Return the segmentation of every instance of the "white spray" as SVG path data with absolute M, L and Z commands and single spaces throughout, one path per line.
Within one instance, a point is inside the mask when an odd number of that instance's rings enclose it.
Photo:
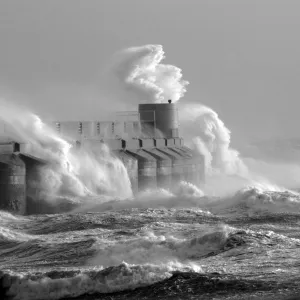
M 95 149 L 75 151 L 72 147 L 72 144 L 63 139 L 53 130 L 48 126 L 36 115 L 30 112 L 25 109 L 12 104 L 4 100 L 0 100 L 0 119 L 5 125 L 9 132 L 5 132 L 14 140 L 26 142 L 30 154 L 38 157 L 47 160 L 50 164 L 40 170 L 44 195 L 48 199 L 54 199 L 57 197 L 95 197 L 100 194 L 117 197 L 129 197 L 132 195 L 130 183 L 126 169 L 120 160 L 112 156 L 108 148 L 104 145 L 100 145 Z
M 175 66 L 161 63 L 165 57 L 162 45 L 145 45 L 143 46 L 129 48 L 119 52 L 113 56 L 113 59 L 108 68 L 108 70 L 105 74 L 106 77 L 105 84 L 109 90 L 107 93 L 110 98 L 117 102 L 122 101 L 122 104 L 126 104 L 125 109 L 131 105 L 136 108 L 137 103 L 143 102 L 152 103 L 157 103 L 171 99 L 176 102 L 185 94 L 186 90 L 187 81 L 182 80 L 182 76 L 181 69 Z
M 230 147 L 230 131 L 219 117 L 217 113 L 210 108 L 199 104 L 191 104 L 182 106 L 181 127 L 182 136 L 188 137 L 188 143 L 202 154 L 205 156 L 207 171 L 217 171 L 229 175 L 237 175 L 244 176 L 247 172 L 247 168 L 240 157 L 238 151 Z

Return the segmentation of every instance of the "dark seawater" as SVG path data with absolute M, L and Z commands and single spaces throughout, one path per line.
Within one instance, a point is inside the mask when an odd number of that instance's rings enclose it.
M 250 189 L 225 199 L 211 199 L 203 197 L 194 197 L 192 201 L 183 199 L 181 208 L 177 198 L 175 207 L 171 207 L 169 199 L 152 208 L 146 208 L 146 203 L 140 204 L 125 202 L 120 205 L 99 205 L 81 212 L 50 215 L 14 216 L 5 212 L 0 212 L 0 231 L 1 299 L 151 299 L 300 299 L 300 194 L 288 192 L 264 192 L 254 189 Z

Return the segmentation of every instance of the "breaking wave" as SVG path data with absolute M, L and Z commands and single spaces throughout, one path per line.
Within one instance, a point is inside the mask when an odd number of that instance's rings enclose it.
M 76 271 L 52 271 L 47 273 L 31 274 L 20 274 L 8 273 L 2 274 L 3 286 L 8 288 L 7 295 L 16 299 L 33 300 L 44 299 L 60 299 L 64 297 L 74 297 L 85 294 L 97 293 L 109 293 L 138 287 L 152 284 L 172 276 L 172 272 L 176 270 L 191 271 L 190 267 L 177 265 L 173 266 L 137 265 L 132 265 L 123 263 L 118 266 L 111 267 L 104 269 L 95 269 Z
M 265 246 L 276 245 L 277 249 L 287 247 L 300 246 L 300 239 L 290 238 L 272 231 L 264 231 L 242 230 L 228 226 L 219 226 L 209 229 L 203 227 L 198 236 L 185 237 L 187 228 L 183 223 L 181 226 L 173 224 L 176 228 L 181 230 L 181 234 L 173 235 L 166 235 L 154 233 L 150 228 L 143 227 L 133 236 L 128 236 L 122 240 L 121 236 L 111 239 L 101 239 L 98 234 L 94 234 L 94 242 L 86 244 L 87 235 L 80 243 L 86 246 L 81 251 L 86 253 L 88 249 L 93 249 L 92 257 L 87 260 L 85 266 L 75 267 L 62 267 L 58 265 L 51 271 L 40 270 L 36 271 L 0 271 L 0 279 L 2 287 L 8 296 L 14 299 L 61 299 L 65 297 L 76 297 L 81 295 L 99 293 L 110 293 L 118 291 L 128 290 L 150 285 L 168 278 L 179 272 L 195 272 L 200 273 L 207 272 L 211 267 L 202 266 L 202 259 L 221 255 L 226 252 L 226 257 L 244 255 L 252 249 L 260 249 Z M 15 246 L 10 245 L 12 251 L 11 256 L 19 259 L 27 257 L 32 261 L 38 252 L 47 260 L 51 254 L 42 244 L 37 242 L 41 236 L 37 236 L 36 240 L 24 241 L 16 236 L 17 243 L 23 243 L 22 251 L 13 250 Z M 52 262 L 59 258 L 59 252 L 66 251 L 76 245 L 65 244 L 65 248 L 52 247 L 53 255 L 56 251 L 56 258 L 52 257 Z M 153 222 L 151 228 L 158 227 L 162 230 L 167 224 Z M 3 241 L 2 239 L 0 250 L 3 254 Z M 197 224 L 198 232 L 202 228 Z M 78 257 L 74 257 L 74 261 L 80 257 L 80 252 Z M 13 236 L 6 237 L 11 240 Z M 34 242 L 37 247 L 32 247 Z M 70 260 L 70 253 L 67 254 Z M 28 243 L 32 243 L 31 248 Z
M 139 194 L 135 198 L 119 200 L 109 200 L 102 202 L 92 201 L 75 209 L 73 212 L 106 211 L 136 208 L 200 208 L 203 212 L 208 213 L 212 212 L 220 214 L 231 209 L 232 213 L 251 213 L 268 212 L 272 213 L 277 212 L 300 212 L 300 194 L 295 191 L 286 190 L 274 187 L 271 191 L 262 185 L 245 187 L 239 190 L 234 194 L 221 197 L 204 195 L 206 194 L 191 184 L 186 183 L 182 183 L 175 194 L 163 189 L 155 190 L 148 190 Z
M 54 204 L 58 201 L 63 200 L 77 203 L 81 201 L 86 197 L 94 197 L 98 195 L 103 195 L 121 198 L 132 197 L 132 192 L 129 177 L 126 169 L 122 162 L 110 152 L 109 148 L 104 144 L 98 143 L 97 146 L 81 147 L 79 151 L 75 146 L 75 141 L 68 141 L 63 138 L 35 114 L 23 108 L 14 105 L 0 98 L 1 113 L 0 111 L 0 119 L 10 130 L 10 140 L 16 140 L 20 142 L 26 141 L 22 149 L 22 153 L 28 153 L 41 159 L 45 159 L 47 164 L 38 168 L 39 177 L 37 181 L 33 179 L 31 184 L 37 186 L 39 190 L 37 198 Z

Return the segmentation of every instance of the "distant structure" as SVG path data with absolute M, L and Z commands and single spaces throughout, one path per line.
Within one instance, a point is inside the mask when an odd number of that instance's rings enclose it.
M 100 121 L 83 121 L 73 122 L 57 121 L 54 125 L 55 130 L 63 137 L 72 138 L 78 147 L 91 147 L 95 149 L 103 143 L 107 144 L 113 153 L 121 159 L 128 171 L 133 192 L 137 192 L 149 188 L 161 188 L 172 189 L 181 181 L 187 181 L 195 184 L 199 184 L 204 181 L 205 175 L 204 157 L 195 153 L 184 145 L 184 141 L 179 132 L 178 110 L 175 103 L 168 99 L 168 103 L 140 104 L 137 112 L 119 112 L 115 121 L 106 122 Z M 47 207 L 38 204 L 38 186 L 31 183 L 36 182 L 38 174 L 37 170 L 39 166 L 48 164 L 47 162 L 32 156 L 25 151 L 26 145 L 15 142 L 0 144 L 0 209 L 17 212 L 23 214 L 29 213 L 47 212 Z

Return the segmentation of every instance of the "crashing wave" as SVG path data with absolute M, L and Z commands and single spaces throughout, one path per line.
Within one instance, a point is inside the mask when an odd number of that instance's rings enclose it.
M 2 286 L 6 291 L 6 297 L 12 297 L 16 300 L 34 300 L 49 299 L 53 300 L 65 297 L 76 297 L 84 294 L 99 293 L 108 293 L 130 289 L 152 284 L 170 277 L 174 271 L 183 271 L 194 272 L 194 268 L 177 263 L 166 265 L 168 264 L 158 266 L 150 264 L 138 265 L 131 265 L 124 262 L 119 265 L 106 268 L 107 269 L 96 268 L 84 270 L 73 270 L 69 271 L 65 270 L 42 273 L 30 274 L 23 273 L 1 272 L 0 277 L 2 282 Z M 201 271 L 198 267 L 197 271 Z

